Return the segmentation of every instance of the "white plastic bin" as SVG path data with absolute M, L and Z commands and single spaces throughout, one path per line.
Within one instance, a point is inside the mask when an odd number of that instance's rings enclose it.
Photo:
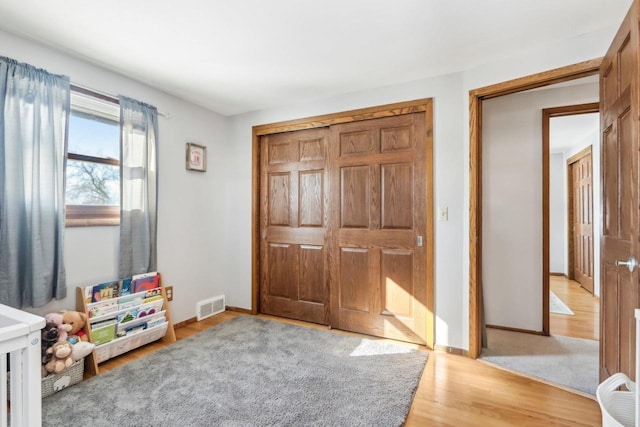
M 636 327 L 636 382 L 631 381 L 624 373 L 616 373 L 603 382 L 597 387 L 596 396 L 602 412 L 602 423 L 603 427 L 629 427 L 640 426 L 640 412 L 639 399 L 637 385 L 640 374 L 640 309 L 635 309 Z M 617 390 L 624 385 L 628 391 Z

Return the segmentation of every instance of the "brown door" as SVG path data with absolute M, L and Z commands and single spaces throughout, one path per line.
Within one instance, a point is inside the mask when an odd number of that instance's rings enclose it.
M 331 126 L 330 160 L 332 247 L 330 254 L 331 282 L 331 324 L 337 328 L 384 337 L 425 344 L 426 318 L 426 253 L 424 243 L 426 228 L 426 181 L 431 178 L 426 176 L 425 121 L 424 112 Z
M 573 225 L 574 252 L 573 273 L 574 279 L 590 292 L 593 293 L 593 202 L 592 175 L 592 156 L 590 150 L 587 154 L 571 164 L 573 200 Z
M 325 170 L 328 128 L 320 128 L 262 136 L 261 145 L 261 271 L 261 312 L 275 315 L 324 324 L 328 324 L 328 281 L 326 231 L 327 219 L 327 178 Z
M 635 328 L 634 309 L 639 307 L 638 290 L 638 268 L 631 272 L 624 266 L 616 266 L 616 261 L 625 261 L 632 257 L 638 258 L 639 243 L 638 156 L 639 79 L 638 66 L 638 0 L 634 1 L 602 63 L 600 73 L 601 128 L 602 138 L 603 222 L 601 244 L 601 305 L 600 378 L 604 379 L 614 373 L 622 372 L 635 379 Z

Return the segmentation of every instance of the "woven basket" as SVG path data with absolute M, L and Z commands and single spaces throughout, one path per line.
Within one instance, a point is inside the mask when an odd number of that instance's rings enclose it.
M 77 361 L 66 370 L 59 374 L 52 374 L 42 378 L 42 390 L 41 392 L 42 398 L 48 397 L 58 391 L 82 381 L 84 370 L 84 358 Z
M 66 370 L 59 374 L 51 374 L 41 379 L 41 397 L 45 398 L 65 388 L 82 381 L 84 370 L 84 358 L 77 361 Z M 10 374 L 7 379 L 8 385 L 8 399 L 10 399 Z

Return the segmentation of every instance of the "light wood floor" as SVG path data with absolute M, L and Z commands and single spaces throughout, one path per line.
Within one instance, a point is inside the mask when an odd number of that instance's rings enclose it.
M 573 316 L 550 313 L 550 334 L 595 340 L 599 340 L 599 299 L 595 297 L 579 285 L 578 283 L 563 276 L 550 276 L 550 289 L 576 314 Z
M 405 427 L 444 426 L 591 426 L 600 425 L 601 416 L 597 403 L 591 399 L 505 371 L 466 357 L 431 351 L 406 422 Z M 175 329 L 178 340 L 183 339 L 228 320 L 241 314 L 230 312 L 225 313 Z M 164 346 L 161 341 L 138 349 L 99 365 L 101 373 L 139 358 Z M 264 318 L 321 329 L 328 329 L 318 325 L 261 315 Z M 401 343 L 397 343 L 424 351 L 424 347 Z M 334 333 L 355 336 L 361 335 L 333 330 Z

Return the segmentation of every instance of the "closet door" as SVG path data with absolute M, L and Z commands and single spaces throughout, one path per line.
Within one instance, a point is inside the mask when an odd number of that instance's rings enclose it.
M 426 308 L 427 304 L 425 235 L 426 231 L 426 182 L 432 178 L 426 175 L 426 152 L 425 113 L 410 114 L 331 126 L 330 134 L 329 159 L 331 195 L 331 227 L 332 243 L 330 253 L 331 283 L 331 325 L 340 329 L 424 344 L 426 340 Z
M 328 324 L 328 304 L 327 229 L 327 178 L 325 170 L 327 155 L 327 128 L 320 128 L 262 136 L 261 142 L 261 267 L 261 289 L 260 311 L 264 313 L 322 324 Z
M 590 152 L 570 165 L 572 175 L 573 203 L 573 215 L 572 222 L 574 237 L 574 279 L 588 291 L 593 294 L 594 290 L 593 277 L 593 212 L 592 157 Z

